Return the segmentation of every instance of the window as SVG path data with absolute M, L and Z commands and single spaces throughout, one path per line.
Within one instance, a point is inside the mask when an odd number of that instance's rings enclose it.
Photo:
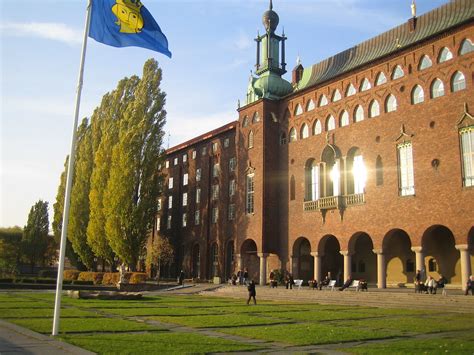
M 187 226 L 187 213 L 183 213 L 182 216 L 182 226 L 185 227 Z
M 196 204 L 199 204 L 200 202 L 201 192 L 201 188 L 196 188 L 196 193 L 195 200 Z
M 172 209 L 173 203 L 173 196 L 169 196 L 168 199 L 168 209 Z
M 319 193 L 319 165 L 312 160 L 306 164 L 305 173 L 306 188 L 306 192 L 305 201 L 315 201 L 320 198 Z
M 336 102 L 340 100 L 341 100 L 341 95 L 339 90 L 338 89 L 334 89 L 336 90 L 333 92 L 332 98 L 332 102 Z
M 201 181 L 201 168 L 197 168 L 196 171 L 196 180 L 197 182 Z
M 403 77 L 404 76 L 404 72 L 400 65 L 397 65 L 394 69 L 392 73 L 392 80 L 395 80 Z
M 176 158 L 178 157 L 174 158 L 174 166 L 178 165 L 178 158 Z
M 328 102 L 327 98 L 324 94 L 322 95 L 321 95 L 318 106 L 320 107 L 325 106 L 329 103 Z
M 202 156 L 205 156 L 207 153 L 207 147 L 203 147 L 201 153 Z
M 286 145 L 287 141 L 285 132 L 282 132 L 280 135 L 280 145 Z
M 300 104 L 297 104 L 294 111 L 294 115 L 297 116 L 302 114 L 303 112 L 303 110 Z
M 187 206 L 188 200 L 188 195 L 185 191 L 185 193 L 183 193 L 182 204 L 183 206 Z
M 440 51 L 440 53 L 438 59 L 438 63 L 442 63 L 452 59 L 453 57 L 452 53 L 451 52 L 447 47 L 443 47 Z
M 366 91 L 370 89 L 371 89 L 371 85 L 368 79 L 366 78 L 365 77 L 362 81 L 360 88 L 360 90 L 361 92 Z
M 451 88 L 452 92 L 455 92 L 466 89 L 466 83 L 464 74 L 461 72 L 458 71 L 454 73 L 451 80 Z
M 431 272 L 436 272 L 438 268 L 437 269 L 437 264 L 436 259 L 432 258 L 430 258 L 428 262 L 428 271 Z
M 296 191 L 295 186 L 295 179 L 293 175 L 292 175 L 290 179 L 290 200 L 295 200 Z
M 420 71 L 428 68 L 432 66 L 432 62 L 430 58 L 426 55 L 423 55 L 420 61 L 418 69 L 420 70 Z
M 348 112 L 344 110 L 341 114 L 340 119 L 340 127 L 348 126 L 349 124 L 349 116 Z
M 436 78 L 432 83 L 431 88 L 431 98 L 433 99 L 439 97 L 444 96 L 444 85 L 442 81 L 440 79 Z
M 235 218 L 235 204 L 230 204 L 228 207 L 228 220 L 234 220 Z
M 314 110 L 315 106 L 314 101 L 311 99 L 310 99 L 306 107 L 306 111 L 310 111 Z
M 254 212 L 254 174 L 252 173 L 253 174 L 248 174 L 246 178 L 246 188 L 247 186 L 246 193 L 246 213 L 249 214 L 253 214 Z
M 248 137 L 248 149 L 253 148 L 254 144 L 254 135 L 253 131 L 250 131 Z
M 376 77 L 375 86 L 379 86 L 386 83 L 387 81 L 387 79 L 384 73 L 385 72 L 379 72 Z
M 160 217 L 157 217 L 156 220 L 156 231 L 160 231 L 161 227 L 161 221 Z
M 167 221 L 167 229 L 171 229 L 172 216 L 168 216 Z
M 157 211 L 161 211 L 162 207 L 162 202 L 161 197 L 159 200 L 158 198 L 157 205 Z
M 370 103 L 369 108 L 369 117 L 371 118 L 376 117 L 380 115 L 380 108 L 379 104 L 377 100 L 374 100 Z
M 411 142 L 405 142 L 397 146 L 398 153 L 399 183 L 399 192 L 401 196 L 407 196 L 415 194 L 414 185 L 414 174 L 413 165 L 412 146 Z
M 469 187 L 474 185 L 474 126 L 470 126 L 460 130 L 461 149 L 462 159 L 463 186 Z
M 406 272 L 415 272 L 415 264 L 412 259 L 407 259 L 406 262 Z
M 256 123 L 260 121 L 260 117 L 258 112 L 255 112 L 252 119 L 252 123 Z
M 333 187 L 332 196 L 339 196 L 340 194 L 340 180 L 341 182 L 340 175 L 340 164 L 339 160 L 336 160 L 331 170 L 330 171 L 330 178 L 332 182 Z
M 237 158 L 233 157 L 229 160 L 229 172 L 234 172 L 236 168 L 236 159 Z
M 170 177 L 168 181 L 168 188 L 171 189 L 173 188 L 173 177 Z
M 187 154 L 183 154 L 182 159 L 183 163 L 187 162 Z
M 183 186 L 187 186 L 188 184 L 188 173 L 184 173 L 186 174 L 183 174 Z
M 390 94 L 387 98 L 385 102 L 385 110 L 387 113 L 396 111 L 397 109 L 397 102 L 396 97 Z
M 212 152 L 215 153 L 217 152 L 218 148 L 218 144 L 217 142 L 213 142 L 212 145 Z
M 212 208 L 211 223 L 216 224 L 218 220 L 218 208 L 216 207 L 214 207 Z
M 365 192 L 365 188 L 367 177 L 367 171 L 364 163 L 363 156 L 359 154 L 360 155 L 355 155 L 353 161 L 352 170 L 354 186 L 354 193 L 357 194 L 361 194 Z
M 357 105 L 356 109 L 355 110 L 355 122 L 359 122 L 364 120 L 364 111 L 362 107 L 363 106 Z
M 417 85 L 413 88 L 411 96 L 412 104 L 418 104 L 424 102 L 424 93 L 423 88 L 419 85 Z
M 225 138 L 224 141 L 224 148 L 228 148 L 230 143 L 230 139 L 229 138 Z
M 346 97 L 352 96 L 356 94 L 356 89 L 352 83 L 350 83 L 346 90 Z
M 243 127 L 247 127 L 249 124 L 249 120 L 247 116 L 246 115 L 243 119 Z
M 197 150 L 193 150 L 192 153 L 192 158 L 193 160 L 196 159 L 197 152 L 195 151 Z
M 316 120 L 313 126 L 313 134 L 316 135 L 321 134 L 322 132 L 322 126 L 320 121 L 318 120 Z
M 300 135 L 301 139 L 304 139 L 309 137 L 309 129 L 306 123 L 305 122 L 302 126 Z
M 169 168 L 169 162 L 167 159 L 165 163 L 165 168 Z
M 462 42 L 459 53 L 461 55 L 463 55 L 471 52 L 474 51 L 474 46 L 470 39 L 465 38 Z
M 291 128 L 289 135 L 289 141 L 292 142 L 296 141 L 297 140 L 297 136 L 295 128 Z
M 211 186 L 211 199 L 214 200 L 218 200 L 219 198 L 219 185 L 216 184 Z
M 200 210 L 196 210 L 194 216 L 194 224 L 196 225 L 200 225 Z
M 220 172 L 220 168 L 219 163 L 215 163 L 213 166 L 212 175 L 214 177 L 218 177 Z
M 236 181 L 237 180 L 233 179 L 229 181 L 229 196 L 231 197 L 235 195 L 236 187 Z
M 376 186 L 382 186 L 383 184 L 383 164 L 381 156 L 379 155 L 376 160 Z
M 335 129 L 336 127 L 335 118 L 331 115 L 327 118 L 326 123 L 326 131 L 330 131 Z

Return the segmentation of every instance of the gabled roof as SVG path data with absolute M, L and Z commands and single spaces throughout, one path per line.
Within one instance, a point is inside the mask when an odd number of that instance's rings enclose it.
M 324 82 L 371 62 L 406 48 L 429 38 L 456 26 L 472 21 L 474 14 L 474 0 L 453 0 L 448 3 L 416 18 L 416 30 L 411 33 L 408 22 L 403 24 L 362 43 L 344 51 L 319 63 L 305 69 L 301 80 L 295 90 L 295 92 Z

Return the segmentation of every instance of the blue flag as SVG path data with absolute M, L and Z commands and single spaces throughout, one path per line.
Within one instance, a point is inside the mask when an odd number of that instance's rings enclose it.
M 166 37 L 150 13 L 139 0 L 92 0 L 91 20 L 89 36 L 99 42 L 116 47 L 136 46 L 145 48 L 160 52 L 171 58 L 171 53 L 168 49 L 168 42 Z

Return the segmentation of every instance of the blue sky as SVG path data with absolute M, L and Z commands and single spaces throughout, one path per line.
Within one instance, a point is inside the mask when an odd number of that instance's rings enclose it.
M 0 7 L 0 138 L 0 181 L 1 185 L 0 212 L 0 227 L 26 224 L 29 209 L 39 198 L 50 202 L 50 219 L 64 159 L 69 151 L 82 36 L 85 17 L 86 0 L 0 0 Z M 167 94 L 166 109 L 168 113 L 166 131 L 170 133 L 169 144 L 172 146 L 231 121 L 237 119 L 237 99 L 244 101 L 249 74 L 255 62 L 255 45 L 253 39 L 258 31 L 263 32 L 261 16 L 268 7 L 268 0 L 142 0 L 166 34 L 173 55 L 172 59 L 151 51 L 139 48 L 115 48 L 103 45 L 89 39 L 87 53 L 80 117 L 88 117 L 106 92 L 111 91 L 122 77 L 140 74 L 144 62 L 151 57 L 156 58 L 163 70 L 162 88 Z M 299 54 L 304 66 L 309 66 L 406 21 L 411 15 L 410 8 L 411 0 L 382 1 L 378 0 L 274 0 L 274 10 L 281 16 L 277 34 L 284 28 L 287 36 L 287 61 L 289 71 L 293 68 Z M 449 1 L 447 0 L 416 0 L 419 15 Z M 291 73 L 286 73 L 288 81 Z

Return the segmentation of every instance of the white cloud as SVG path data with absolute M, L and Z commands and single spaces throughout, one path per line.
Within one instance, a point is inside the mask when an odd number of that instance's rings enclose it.
M 70 45 L 74 45 L 82 43 L 82 31 L 74 29 L 62 23 L 52 23 L 44 22 L 46 23 L 36 22 L 24 23 L 10 22 L 0 23 L 0 32 L 4 35 L 39 38 L 57 41 L 69 44 Z

